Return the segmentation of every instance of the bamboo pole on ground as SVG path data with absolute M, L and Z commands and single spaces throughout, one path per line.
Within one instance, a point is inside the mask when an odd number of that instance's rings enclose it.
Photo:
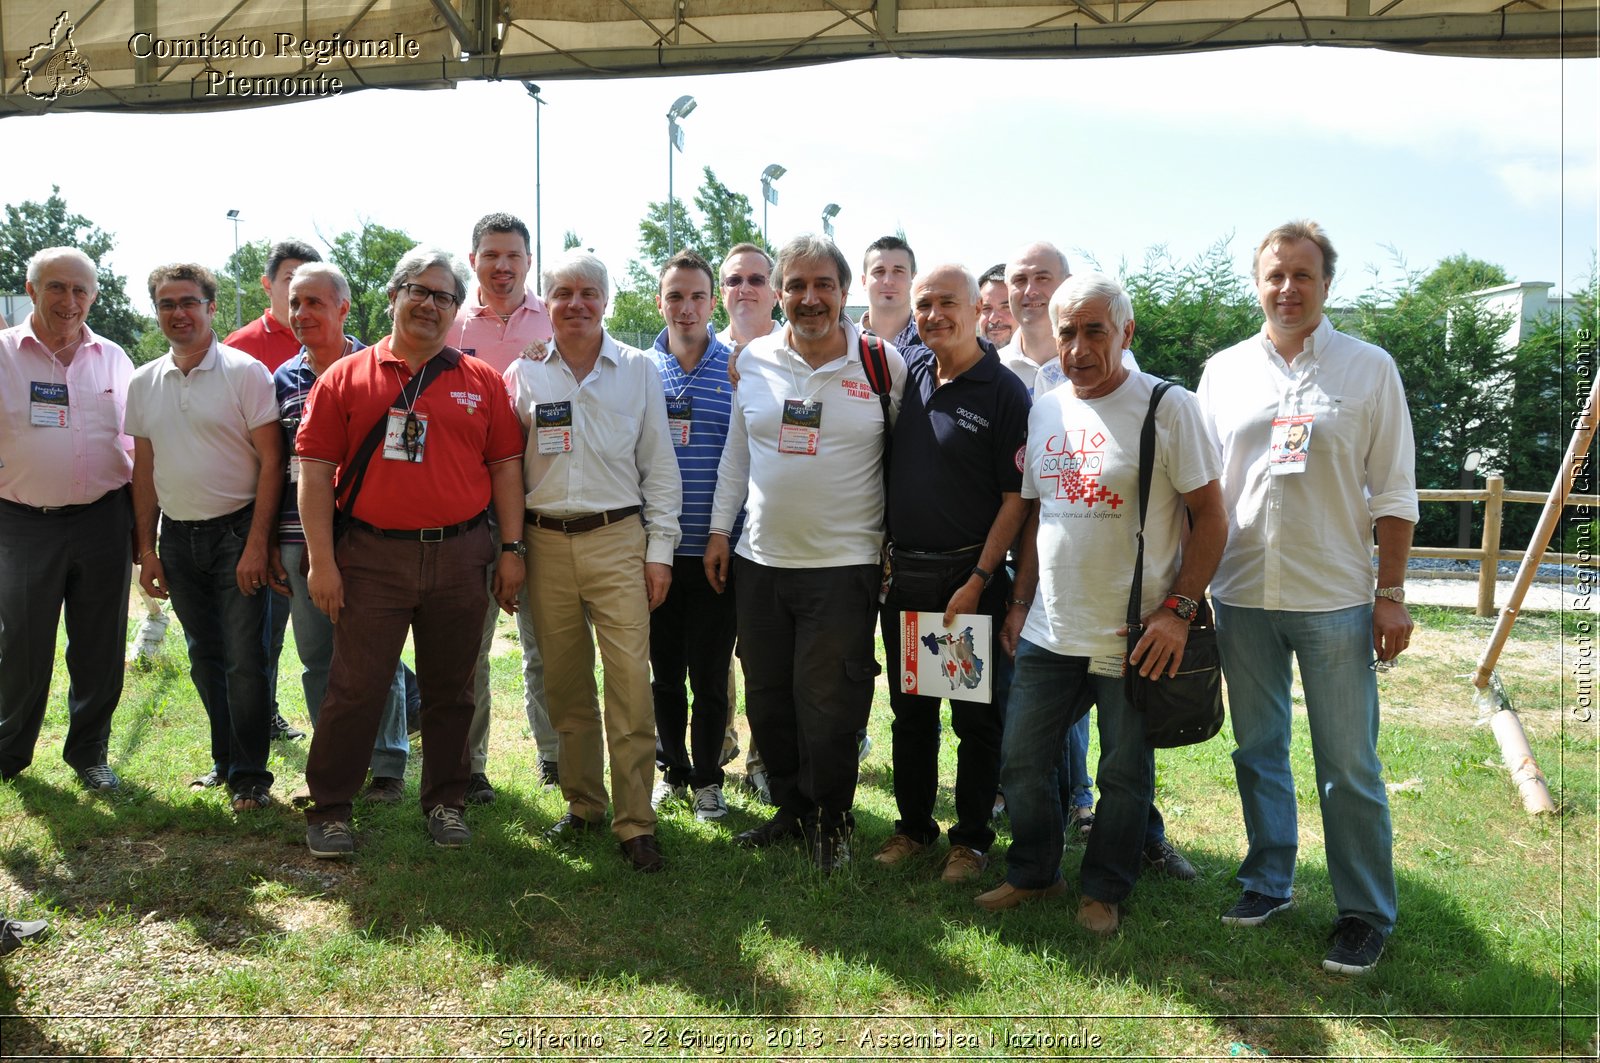
M 1596 409 L 1600 396 L 1600 377 L 1596 377 L 1583 409 L 1578 418 L 1564 459 L 1514 580 L 1510 597 L 1498 620 L 1492 636 L 1472 679 L 1476 689 L 1474 704 L 1495 735 L 1505 763 L 1517 785 L 1526 811 L 1535 814 L 1556 811 L 1543 775 L 1533 758 L 1523 728 L 1494 670 L 1542 556 L 1551 539 L 1567 499 L 1582 468 L 1596 429 Z M 1484 564 L 1494 563 L 1486 558 Z

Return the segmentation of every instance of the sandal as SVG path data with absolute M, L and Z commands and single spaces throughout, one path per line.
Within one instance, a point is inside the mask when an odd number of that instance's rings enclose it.
M 261 810 L 269 807 L 272 803 L 272 798 L 270 792 L 267 788 L 257 786 L 234 791 L 232 798 L 232 811 L 238 813 Z
M 215 768 L 192 780 L 189 785 L 190 790 L 199 791 L 224 785 L 225 779 L 218 774 Z

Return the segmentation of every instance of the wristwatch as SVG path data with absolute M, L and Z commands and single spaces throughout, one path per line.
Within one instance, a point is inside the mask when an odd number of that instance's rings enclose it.
M 1170 592 L 1161 605 L 1171 610 L 1181 619 L 1191 624 L 1199 613 L 1199 603 L 1192 599 Z
M 973 567 L 972 574 L 978 576 L 982 582 L 984 590 L 988 588 L 994 577 L 994 573 L 977 566 Z
M 502 553 L 514 553 L 521 559 L 525 559 L 527 555 L 527 546 L 525 540 L 518 540 L 501 544 L 500 549 Z
M 1405 590 L 1403 586 L 1398 586 L 1394 587 L 1380 587 L 1375 590 L 1375 597 L 1380 598 L 1386 598 L 1403 605 L 1406 599 Z

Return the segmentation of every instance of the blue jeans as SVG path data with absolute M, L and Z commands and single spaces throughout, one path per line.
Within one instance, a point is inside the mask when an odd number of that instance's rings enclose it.
M 1018 888 L 1041 889 L 1060 879 L 1063 820 L 1059 782 L 1064 734 L 1091 701 L 1098 706 L 1102 747 L 1099 770 L 1101 796 L 1082 869 L 1082 891 L 1088 896 L 1115 904 L 1126 897 L 1138 875 L 1154 794 L 1154 754 L 1143 739 L 1142 722 L 1126 702 L 1121 679 L 1089 675 L 1089 658 L 1058 655 L 1024 640 L 1019 643 L 1002 748 L 1002 780 L 1014 838 L 1007 855 L 1007 881 Z
M 1068 728 L 1063 746 L 1060 782 L 1063 810 L 1071 808 L 1093 808 L 1095 802 L 1093 793 L 1094 781 L 1087 768 L 1087 759 L 1090 719 L 1086 708 L 1083 716 Z
M 1390 817 L 1377 749 L 1379 710 L 1372 646 L 1372 610 L 1370 604 L 1328 612 L 1292 612 L 1233 607 L 1217 601 L 1215 609 L 1229 708 L 1237 746 L 1233 758 L 1249 845 L 1237 877 L 1244 888 L 1279 898 L 1291 894 L 1297 849 L 1296 797 L 1288 754 L 1292 730 L 1291 656 L 1298 660 L 1305 697 L 1330 878 L 1340 917 L 1355 916 L 1387 934 L 1393 928 L 1397 907 Z
M 308 714 L 315 728 L 326 691 L 333 654 L 334 625 L 312 600 L 301 567 L 306 548 L 304 543 L 286 543 L 281 545 L 281 556 L 292 592 L 290 611 L 293 623 L 295 644 L 303 666 L 301 680 Z M 409 753 L 405 667 L 402 663 L 396 670 L 372 752 L 370 771 L 374 777 L 403 778 Z M 278 607 L 278 597 L 274 595 L 273 608 Z
M 249 506 L 230 515 L 210 521 L 187 522 L 164 518 L 159 528 L 160 556 L 174 609 L 182 625 L 190 659 L 190 674 L 210 723 L 213 764 L 220 778 L 225 776 L 232 791 L 273 784 L 273 775 L 267 768 L 271 703 L 268 693 L 265 654 L 269 591 L 246 595 L 238 589 L 236 573 L 251 525 L 253 507 Z

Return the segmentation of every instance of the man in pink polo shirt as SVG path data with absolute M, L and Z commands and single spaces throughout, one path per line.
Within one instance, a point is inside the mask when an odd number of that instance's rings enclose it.
M 474 226 L 468 259 L 477 281 L 468 300 L 460 307 L 450 337 L 453 346 L 490 364 L 502 377 L 519 358 L 543 354 L 552 336 L 551 322 L 543 301 L 526 286 L 530 267 L 530 234 L 526 225 L 513 215 L 497 211 L 482 217 Z M 542 783 L 553 787 L 559 782 L 557 736 L 549 721 L 545 698 L 543 661 L 535 639 L 525 585 L 516 615 L 523 658 L 525 712 L 538 749 Z M 486 616 L 475 683 L 476 708 L 469 735 L 471 778 L 466 799 L 472 803 L 492 803 L 496 793 L 486 774 L 491 715 L 490 660 L 498 615 L 492 609 Z M 491 532 L 497 532 L 494 512 L 490 510 Z
M 124 432 L 124 413 L 133 364 L 121 347 L 88 329 L 85 321 L 98 293 L 96 264 L 76 248 L 41 249 L 27 262 L 25 287 L 35 309 L 24 323 L 0 331 L 0 778 L 11 779 L 30 764 L 49 698 L 58 618 L 66 612 L 69 723 L 62 756 L 91 791 L 115 790 L 120 782 L 106 762 L 111 719 L 122 692 L 122 660 L 130 576 L 132 440 Z

